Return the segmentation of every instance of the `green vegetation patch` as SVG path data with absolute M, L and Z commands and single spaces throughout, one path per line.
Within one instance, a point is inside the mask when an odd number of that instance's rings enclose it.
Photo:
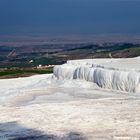
M 140 56 L 140 47 L 135 47 L 133 48 L 126 49 L 119 51 L 113 52 L 113 57 L 123 57 L 127 58 Z
M 33 75 L 38 74 L 48 74 L 53 73 L 53 68 L 48 68 L 46 69 L 31 69 L 27 70 L 23 69 L 14 69 L 16 70 L 13 69 L 9 70 L 11 69 L 7 70 L 1 70 L 0 73 L 0 78 L 11 78 L 20 77 L 24 77 Z

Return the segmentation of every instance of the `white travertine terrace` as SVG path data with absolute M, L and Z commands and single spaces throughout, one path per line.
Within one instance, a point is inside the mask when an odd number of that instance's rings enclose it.
M 69 61 L 65 64 L 54 68 L 54 74 L 37 75 L 23 78 L 7 79 L 0 79 L 0 140 L 16 140 L 20 139 L 49 140 L 118 140 L 140 140 L 140 73 L 140 57 L 136 58 L 126 59 L 105 59 L 79 60 Z
M 88 81 L 95 83 L 100 87 L 108 89 L 112 89 L 117 90 L 129 92 L 140 92 L 140 57 L 136 57 L 138 58 L 119 59 L 96 59 L 78 60 L 68 61 L 67 63 L 59 66 L 56 66 L 54 69 L 54 75 L 59 79 L 80 79 Z

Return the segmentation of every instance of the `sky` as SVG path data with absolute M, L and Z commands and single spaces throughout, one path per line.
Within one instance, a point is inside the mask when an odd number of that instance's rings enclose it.
M 58 34 L 115 34 L 132 34 L 130 35 L 140 34 L 140 0 L 0 0 L 0 35 L 5 34 L 21 34 L 32 33 L 39 34 L 37 33 Z

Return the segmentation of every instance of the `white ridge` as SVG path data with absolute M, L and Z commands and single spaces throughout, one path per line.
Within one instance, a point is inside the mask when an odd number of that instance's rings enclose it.
M 59 79 L 80 79 L 88 81 L 95 83 L 100 87 L 108 89 L 112 89 L 117 90 L 129 92 L 140 92 L 140 57 L 136 57 L 138 58 L 120 59 L 96 59 L 78 60 L 68 61 L 66 64 L 54 67 L 54 75 Z

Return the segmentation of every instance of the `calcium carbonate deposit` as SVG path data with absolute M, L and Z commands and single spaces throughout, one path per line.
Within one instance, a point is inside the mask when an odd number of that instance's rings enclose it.
M 124 91 L 129 92 L 140 92 L 140 57 L 136 58 L 130 59 L 121 59 L 123 60 L 117 59 L 100 59 L 87 60 L 69 61 L 65 64 L 61 66 L 56 66 L 54 69 L 54 75 L 59 79 L 80 79 L 88 81 L 95 83 L 100 87 L 102 88 L 106 88 L 111 89 Z
M 135 58 L 121 59 L 101 59 L 79 60 L 75 60 L 69 61 L 65 64 L 59 66 L 55 66 L 53 74 L 38 75 L 24 78 L 8 79 L 1 79 L 0 82 L 0 140 L 77 140 L 140 140 L 140 57 Z

